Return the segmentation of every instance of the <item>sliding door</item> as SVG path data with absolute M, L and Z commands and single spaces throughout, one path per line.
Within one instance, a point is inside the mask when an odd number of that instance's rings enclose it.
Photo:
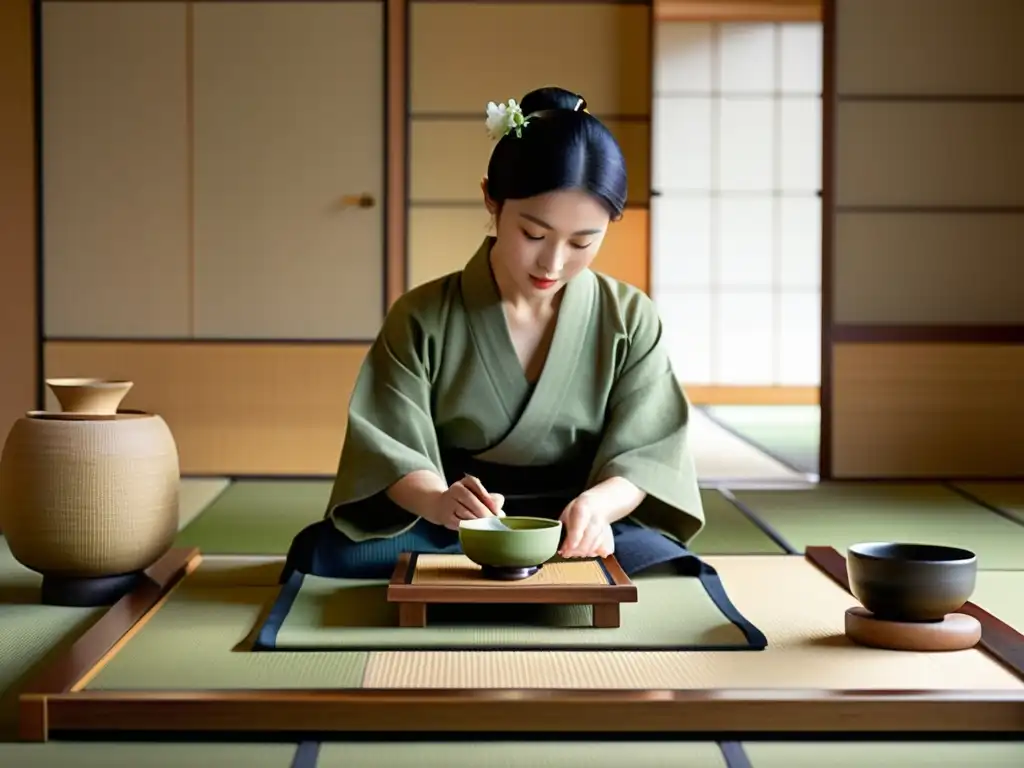
M 310 474 L 334 472 L 343 435 L 348 396 L 363 355 L 385 313 L 384 218 L 384 2 L 117 3 L 44 2 L 42 10 L 42 73 L 45 375 L 123 377 L 136 383 L 125 405 L 161 413 L 177 435 L 185 474 Z
M 1020 275 L 1024 227 L 1024 5 L 1017 0 L 829 0 L 827 10 L 825 282 L 831 293 L 826 309 L 823 472 L 839 478 L 1024 476 L 1024 306 Z

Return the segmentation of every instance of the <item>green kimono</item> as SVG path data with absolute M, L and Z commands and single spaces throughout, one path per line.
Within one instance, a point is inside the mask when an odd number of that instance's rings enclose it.
M 566 285 L 546 365 L 535 386 L 530 385 L 514 349 L 489 261 L 492 239 L 488 238 L 463 270 L 412 289 L 394 304 L 363 365 L 352 396 L 345 440 L 327 514 L 332 533 L 316 532 L 352 549 L 399 539 L 406 547 L 417 544 L 407 536 L 416 531 L 429 551 L 457 551 L 457 533 L 420 520 L 388 500 L 385 489 L 412 471 L 429 469 L 454 483 L 468 472 L 480 478 L 488 490 L 506 495 L 506 513 L 558 515 L 565 505 L 587 488 L 613 476 L 625 477 L 648 495 L 627 520 L 681 549 L 702 529 L 704 518 L 693 458 L 688 442 L 688 403 L 671 367 L 659 317 L 651 298 L 636 288 L 586 269 Z

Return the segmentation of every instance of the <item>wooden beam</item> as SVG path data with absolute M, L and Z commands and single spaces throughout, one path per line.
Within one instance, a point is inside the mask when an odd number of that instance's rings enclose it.
M 819 405 L 819 388 L 812 386 L 741 386 L 719 385 L 689 385 L 683 382 L 687 396 L 694 405 Z
M 822 18 L 822 0 L 654 0 L 654 15 L 656 21 L 680 21 L 755 22 L 820 22 Z
M 407 210 L 407 192 L 406 187 L 408 156 L 407 135 L 408 51 L 407 28 L 408 3 L 403 0 L 388 0 L 385 7 L 386 29 L 386 128 L 387 153 L 385 161 L 386 175 L 385 215 L 386 243 L 386 306 L 388 310 L 406 290 L 407 274 L 406 260 Z
M 32 3 L 28 0 L 0 3 L 0 115 L 0 222 L 0 343 L 0 443 L 17 418 L 37 406 L 39 355 L 37 289 L 37 249 L 35 88 L 33 69 L 34 45 Z

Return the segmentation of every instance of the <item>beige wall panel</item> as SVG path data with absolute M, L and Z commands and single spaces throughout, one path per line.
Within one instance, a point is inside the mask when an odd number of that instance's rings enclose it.
M 454 271 L 461 270 L 474 254 L 486 236 L 493 233 L 490 216 L 481 202 L 477 207 L 411 207 L 408 216 L 408 284 L 410 288 L 424 283 Z
M 412 2 L 410 20 L 411 72 L 411 108 L 413 113 L 465 113 L 485 115 L 486 103 L 520 99 L 529 91 L 545 85 L 557 85 L 582 94 L 595 114 L 649 115 L 651 107 L 650 74 L 650 6 L 607 3 L 456 3 Z
M 36 367 L 37 343 L 35 200 L 31 10 L 29 0 L 0 3 L 0 116 L 0 230 L 0 394 L 0 436 L 5 436 L 16 419 L 35 406 L 37 375 Z
M 490 217 L 481 204 L 479 208 L 412 207 L 409 216 L 409 286 L 413 287 L 463 268 L 488 234 L 493 234 L 490 224 Z M 626 210 L 622 220 L 612 223 L 597 257 L 593 263 L 593 269 L 633 284 L 646 291 L 648 287 L 648 241 L 649 213 L 646 209 L 632 208 Z
M 841 205 L 946 205 L 1007 206 L 1024 204 L 1024 104 L 1006 103 L 876 103 L 850 102 L 838 104 L 836 120 L 836 204 Z
M 383 311 L 383 174 L 384 152 L 383 91 L 383 3 L 256 3 L 199 3 L 194 6 L 196 332 L 199 337 L 244 338 L 371 338 L 379 328 Z M 344 207 L 343 197 L 370 193 L 377 202 L 373 208 Z
M 332 474 L 336 471 L 346 424 L 348 401 L 367 347 L 360 345 L 278 345 L 273 344 L 49 342 L 45 348 L 46 376 L 93 376 L 127 378 L 135 383 L 123 406 L 158 413 L 169 423 L 178 444 L 183 474 Z
M 483 120 L 455 120 L 413 119 L 411 123 L 410 146 L 410 196 L 413 203 L 422 201 L 473 202 L 481 199 L 480 181 L 485 174 L 494 144 L 485 133 Z M 628 200 L 632 203 L 646 203 L 650 196 L 649 166 L 650 126 L 646 121 L 609 120 L 606 124 L 619 143 L 626 159 L 628 175 Z
M 1019 0 L 837 0 L 837 93 L 913 94 L 1024 94 L 1024 51 L 1019 38 L 1024 27 L 1024 4 Z
M 187 36 L 185 3 L 44 2 L 42 8 L 43 105 L 44 305 L 46 335 L 64 337 L 181 337 L 190 334 L 190 288 L 188 188 Z
M 833 464 L 836 478 L 889 477 L 1024 476 L 1024 401 L 1019 394 L 1024 375 L 1024 346 L 916 344 L 837 344 L 833 352 Z
M 1024 215 L 943 214 L 879 214 L 839 213 L 836 218 L 834 285 L 834 320 L 839 323 L 934 324 L 1024 323 L 1024 283 L 1021 278 L 1024 252 Z

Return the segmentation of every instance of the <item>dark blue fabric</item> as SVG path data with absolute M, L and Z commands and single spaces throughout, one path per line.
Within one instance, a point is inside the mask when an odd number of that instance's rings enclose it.
M 456 532 L 420 519 L 411 530 L 391 538 L 354 542 L 337 529 L 329 518 L 302 529 L 292 542 L 281 577 L 283 584 L 293 572 L 327 578 L 382 579 L 390 578 L 396 566 L 400 553 L 409 552 L 444 554 L 460 554 L 461 549 Z
M 355 543 L 339 531 L 328 518 L 302 530 L 293 541 L 280 580 L 284 585 L 272 611 L 260 633 L 258 645 L 264 649 L 274 649 L 276 635 L 301 587 L 304 574 L 325 578 L 390 579 L 402 552 L 460 554 L 461 550 L 456 532 L 420 520 L 408 532 L 392 538 Z M 615 542 L 615 558 L 629 577 L 658 565 L 671 564 L 680 575 L 697 578 L 719 610 L 743 632 L 749 644 L 742 650 L 763 650 L 768 644 L 763 633 L 740 613 L 732 603 L 716 571 L 685 547 L 657 532 L 638 525 L 627 518 L 612 525 Z
M 328 518 L 302 530 L 292 542 L 280 580 L 283 584 L 294 571 L 325 578 L 350 578 L 383 579 L 390 578 L 401 553 L 408 552 L 439 554 L 461 554 L 457 532 L 420 520 L 409 531 L 391 538 L 354 542 L 338 530 Z M 613 524 L 616 558 L 627 575 L 633 575 L 653 566 L 680 560 L 681 571 L 690 571 L 699 566 L 699 560 L 687 567 L 686 562 L 697 560 L 689 550 L 655 531 L 639 526 L 627 520 Z

